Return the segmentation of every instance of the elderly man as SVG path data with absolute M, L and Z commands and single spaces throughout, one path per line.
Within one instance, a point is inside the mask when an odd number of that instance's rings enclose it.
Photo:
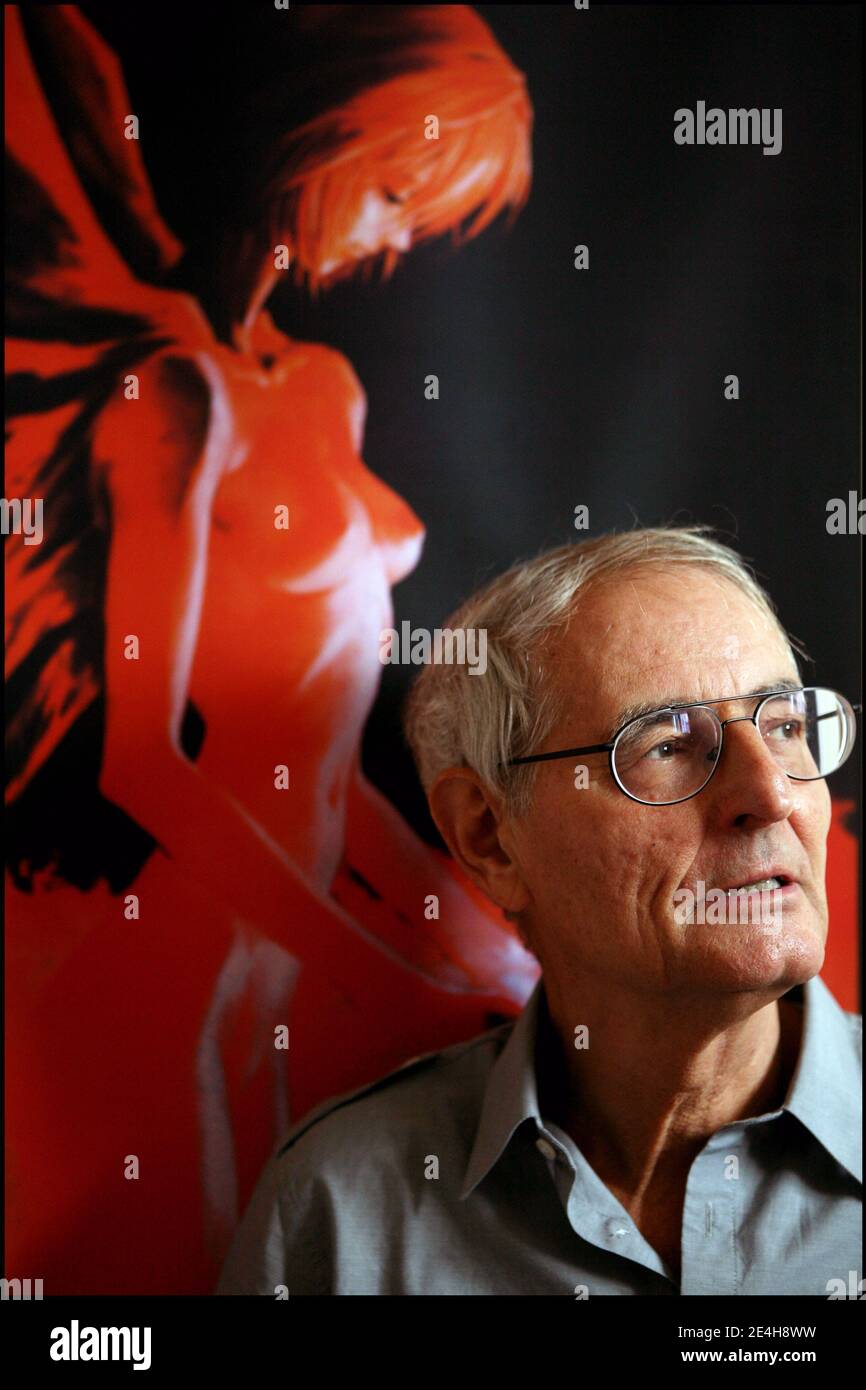
M 521 1017 L 468 1042 L 419 1058 L 377 1083 L 322 1106 L 295 1128 L 269 1162 L 234 1241 L 218 1293 L 673 1295 L 819 1295 L 858 1286 L 861 1273 L 860 1017 L 843 1011 L 820 979 L 828 928 L 824 864 L 831 803 L 825 779 L 849 757 L 856 718 L 844 695 L 803 685 L 793 651 L 768 599 L 736 554 L 697 528 L 637 530 L 553 550 L 498 577 L 460 608 L 448 625 L 487 631 L 488 663 L 483 679 L 456 665 L 426 666 L 410 696 L 406 729 L 436 823 L 458 864 L 511 921 L 543 969 Z

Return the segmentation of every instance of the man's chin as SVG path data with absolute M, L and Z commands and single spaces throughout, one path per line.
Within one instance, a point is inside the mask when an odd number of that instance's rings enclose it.
M 702 976 L 706 983 L 715 980 L 726 987 L 751 988 L 772 987 L 779 983 L 789 989 L 810 979 L 822 969 L 827 938 L 827 910 L 818 910 L 802 890 L 786 896 L 784 902 L 766 903 L 762 913 L 758 909 L 729 914 L 734 919 L 718 923 L 708 920 L 671 924 L 678 955 L 687 960 L 689 977 Z
M 777 918 L 720 925 L 692 924 L 677 927 L 680 943 L 690 958 L 690 974 L 700 975 L 705 983 L 714 981 L 724 988 L 756 989 L 781 987 L 786 990 L 804 982 L 820 972 L 825 957 L 826 923 L 808 904 L 802 903 L 797 911 L 786 913 Z

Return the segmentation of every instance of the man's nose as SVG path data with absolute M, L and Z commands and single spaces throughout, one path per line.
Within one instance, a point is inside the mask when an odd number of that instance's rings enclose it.
M 793 785 L 786 773 L 779 766 L 754 723 L 745 716 L 726 721 L 721 763 L 711 785 L 715 784 L 717 801 L 727 820 L 741 821 L 748 818 L 764 822 L 774 822 L 787 819 L 793 808 Z

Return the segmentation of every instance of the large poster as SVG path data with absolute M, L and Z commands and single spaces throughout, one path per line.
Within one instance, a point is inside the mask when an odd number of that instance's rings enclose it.
M 246 3 L 215 8 L 106 5 L 5 8 L 8 233 L 6 532 L 6 1275 L 41 1278 L 50 1293 L 209 1293 L 264 1161 L 286 1129 L 320 1102 L 518 1014 L 539 974 L 517 933 L 455 865 L 434 830 L 400 728 L 400 708 L 417 666 L 382 659 L 382 630 L 433 629 L 481 580 L 549 544 L 678 519 L 711 525 L 755 565 L 821 679 L 857 702 L 858 503 L 856 13 L 851 6 L 297 6 Z M 846 1009 L 856 1009 L 859 792 L 854 759 L 834 779 L 828 878 L 832 927 L 823 978 Z M 735 133 L 712 113 L 755 107 L 759 118 Z

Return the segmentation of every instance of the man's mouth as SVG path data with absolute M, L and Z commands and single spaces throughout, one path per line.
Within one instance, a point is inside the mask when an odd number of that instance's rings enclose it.
M 770 891 L 784 887 L 789 882 L 788 878 L 775 876 L 726 888 L 724 892 L 759 892 Z

